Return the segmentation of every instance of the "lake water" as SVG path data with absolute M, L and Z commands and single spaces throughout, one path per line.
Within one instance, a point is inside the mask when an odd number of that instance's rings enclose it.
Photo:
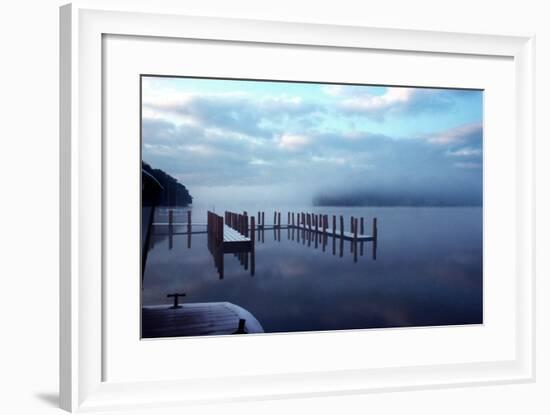
M 224 275 L 221 279 L 207 246 L 207 234 L 167 236 L 167 227 L 155 226 L 143 278 L 142 302 L 144 306 L 168 303 L 166 293 L 185 292 L 184 303 L 227 301 L 243 307 L 255 316 L 266 332 L 278 332 L 467 324 L 483 323 L 482 304 L 482 207 L 428 208 L 422 207 L 367 208 L 291 208 L 295 212 L 317 212 L 329 215 L 329 226 L 332 222 L 331 214 L 344 215 L 347 231 L 350 216 L 365 217 L 365 233 L 370 233 L 373 216 L 378 219 L 378 238 L 375 260 L 372 254 L 373 242 L 363 242 L 362 255 L 360 246 L 355 260 L 350 241 L 345 241 L 340 254 L 340 241 L 329 236 L 323 249 L 323 238 L 304 240 L 302 232 L 266 230 L 256 243 L 253 276 L 250 260 L 247 269 L 234 254 L 224 254 Z M 206 209 L 192 209 L 193 231 L 206 230 Z M 158 208 L 155 222 L 167 222 L 166 211 Z M 174 222 L 186 222 L 185 208 L 174 215 Z M 273 208 L 265 211 L 266 225 L 273 223 Z M 282 224 L 286 225 L 288 208 L 280 208 Z M 237 211 L 257 212 L 258 209 L 233 209 Z M 176 227 L 174 232 L 185 232 L 186 227 Z

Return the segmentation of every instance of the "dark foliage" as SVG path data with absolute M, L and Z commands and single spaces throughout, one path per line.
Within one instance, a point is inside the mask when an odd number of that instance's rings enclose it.
M 154 169 L 148 164 L 142 161 L 142 168 L 151 175 L 159 182 L 163 189 L 158 196 L 157 204 L 160 206 L 187 206 L 192 203 L 193 199 L 184 185 L 180 183 L 174 178 L 163 171 L 159 169 Z

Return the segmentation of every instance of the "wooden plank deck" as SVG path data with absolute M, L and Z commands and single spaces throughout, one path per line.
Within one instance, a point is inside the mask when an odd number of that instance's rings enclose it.
M 223 236 L 224 242 L 244 242 L 252 240 L 250 238 L 243 235 L 239 232 L 234 229 L 233 229 L 226 225 L 224 225 L 224 229 L 223 230 L 224 234 Z
M 142 338 L 215 335 L 230 334 L 239 334 L 239 320 L 245 319 L 244 333 L 264 333 L 263 328 L 256 318 L 246 309 L 229 302 L 214 302 L 210 303 L 194 303 L 182 304 L 180 308 L 173 309 L 168 305 L 142 307 Z
M 223 253 L 231 253 L 251 251 L 252 247 L 252 242 L 251 238 L 245 236 L 236 230 L 224 224 L 223 229 Z

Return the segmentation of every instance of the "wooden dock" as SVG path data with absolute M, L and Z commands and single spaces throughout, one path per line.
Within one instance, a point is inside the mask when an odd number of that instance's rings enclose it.
M 257 220 L 255 215 L 249 216 L 246 211 L 242 213 L 238 213 L 226 211 L 223 216 L 208 211 L 206 224 L 191 221 L 191 211 L 187 211 L 187 221 L 174 221 L 174 211 L 169 209 L 167 222 L 154 222 L 153 226 L 162 228 L 166 226 L 169 239 L 169 250 L 173 247 L 172 239 L 173 235 L 187 235 L 187 247 L 191 247 L 191 234 L 208 233 L 208 247 L 214 258 L 215 264 L 221 279 L 224 274 L 224 253 L 234 253 L 244 268 L 254 275 L 255 269 L 255 242 L 264 242 L 264 232 L 272 229 L 280 242 L 280 231 L 285 229 L 289 232 L 296 230 L 302 234 L 302 240 L 317 241 L 318 237 L 350 242 L 350 252 L 355 255 L 353 260 L 357 261 L 357 254 L 363 256 L 364 242 L 372 242 L 372 258 L 376 260 L 378 237 L 378 226 L 376 217 L 372 219 L 372 227 L 370 233 L 365 232 L 365 219 L 361 217 L 349 217 L 345 219 L 343 215 L 329 215 L 316 212 L 294 212 L 288 211 L 283 217 L 282 212 L 274 211 L 272 224 L 265 224 L 265 212 L 257 211 Z M 205 227 L 207 229 L 194 230 L 193 226 Z M 286 216 L 286 224 L 283 224 L 281 218 Z M 322 245 L 325 250 L 326 241 Z M 349 222 L 349 226 L 344 225 Z
M 176 308 L 170 305 L 147 306 L 142 308 L 142 338 L 215 335 L 234 334 L 263 333 L 264 331 L 260 323 L 248 310 L 229 302 L 210 302 L 208 303 L 193 303 L 183 304 Z
M 243 228 L 238 228 L 231 226 L 231 222 L 228 224 L 224 223 L 224 218 L 212 212 L 208 212 L 208 221 L 207 230 L 209 237 L 219 250 L 220 249 L 225 253 L 233 253 L 249 251 L 253 249 L 253 241 L 248 235 L 248 231 Z M 246 226 L 248 230 L 248 224 Z
M 249 268 L 249 252 L 250 254 L 250 272 L 253 276 L 255 272 L 255 256 L 254 241 L 255 227 L 254 218 L 249 219 L 246 213 L 238 214 L 227 211 L 223 217 L 209 211 L 207 215 L 208 219 L 207 231 L 208 233 L 208 248 L 214 258 L 214 262 L 221 280 L 224 276 L 224 254 L 229 253 L 234 253 L 247 271 Z

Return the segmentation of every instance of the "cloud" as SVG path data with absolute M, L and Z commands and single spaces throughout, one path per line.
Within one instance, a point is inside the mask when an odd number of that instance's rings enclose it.
M 478 157 L 482 155 L 482 151 L 481 148 L 477 148 L 465 147 L 466 148 L 462 148 L 455 150 L 450 150 L 446 153 L 448 156 L 455 157 Z
M 282 94 L 257 97 L 241 92 L 207 93 L 184 93 L 170 92 L 166 97 L 154 95 L 146 97 L 143 101 L 143 114 L 145 118 L 167 120 L 177 124 L 183 124 L 202 127 L 243 136 L 268 138 L 272 137 L 274 127 L 282 123 L 303 122 L 303 117 L 308 117 L 322 110 L 319 105 L 305 102 L 301 97 Z
M 410 116 L 425 112 L 444 112 L 454 107 L 459 96 L 463 95 L 464 91 L 444 89 L 413 88 L 407 87 L 388 87 L 384 89 L 377 87 L 347 86 L 330 88 L 324 93 L 341 98 L 339 105 L 341 110 L 350 114 L 362 115 L 378 122 L 382 122 L 389 118 L 395 118 L 401 116 Z
M 430 136 L 427 138 L 428 142 L 441 145 L 447 145 L 462 144 L 468 142 L 481 142 L 483 130 L 482 123 L 480 122 L 475 122 L 458 126 Z
M 202 93 L 154 90 L 143 98 L 143 158 L 154 167 L 161 168 L 185 184 L 192 194 L 208 195 L 209 203 L 218 196 L 217 204 L 229 198 L 251 198 L 275 200 L 277 195 L 308 201 L 320 190 L 387 189 L 397 192 L 417 190 L 439 192 L 443 189 L 461 189 L 459 194 L 479 191 L 482 149 L 482 123 L 468 123 L 434 133 L 421 135 L 408 134 L 397 136 L 381 126 L 363 120 L 395 118 L 390 123 L 399 123 L 406 117 L 421 111 L 442 111 L 453 107 L 451 91 L 330 85 L 318 87 L 313 95 L 300 94 L 296 86 L 277 93 L 275 86 L 256 92 L 253 86 L 240 92 L 232 92 L 228 81 L 218 90 L 211 87 Z M 319 100 L 319 90 L 328 97 Z M 252 194 L 250 188 L 261 189 Z
M 262 159 L 258 159 L 254 158 L 249 163 L 249 164 L 254 165 L 261 166 L 273 164 L 270 162 Z
M 381 114 L 391 110 L 394 110 L 407 104 L 416 91 L 408 88 L 390 88 L 382 95 L 370 95 L 366 94 L 361 96 L 347 99 L 342 102 L 342 106 L 344 109 L 367 114 Z
M 458 163 L 454 163 L 454 166 L 458 168 L 467 169 L 479 169 L 483 166 L 482 165 L 481 163 L 473 162 L 456 162 Z
M 284 150 L 293 151 L 297 151 L 301 150 L 307 146 L 311 143 L 311 139 L 309 137 L 302 135 L 288 134 L 284 134 L 277 139 L 278 147 Z

